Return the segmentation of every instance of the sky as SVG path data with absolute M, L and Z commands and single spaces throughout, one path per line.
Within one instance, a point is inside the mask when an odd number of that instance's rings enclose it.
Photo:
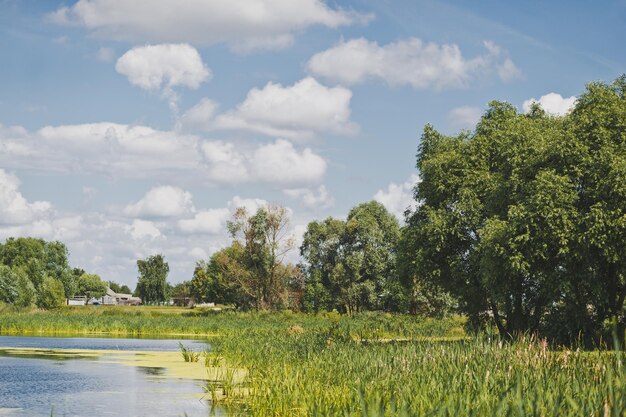
M 133 0 L 0 0 L 0 238 L 32 236 L 66 243 L 72 265 L 134 288 L 137 277 L 136 260 L 161 252 L 170 264 L 170 283 L 191 279 L 195 263 L 231 243 L 225 227 L 237 206 L 253 211 L 269 203 L 284 205 L 290 213 L 290 234 L 297 243 L 309 222 L 332 216 L 343 219 L 354 205 L 376 199 L 402 220 L 403 210 L 414 205 L 412 190 L 419 179 L 414 160 L 425 123 L 448 135 L 472 129 L 491 100 L 509 101 L 524 113 L 534 101 L 555 116 L 567 113 L 589 81 L 611 81 L 626 71 L 626 1 L 503 1 L 355 0 Z M 297 263 L 297 249 L 288 258 Z

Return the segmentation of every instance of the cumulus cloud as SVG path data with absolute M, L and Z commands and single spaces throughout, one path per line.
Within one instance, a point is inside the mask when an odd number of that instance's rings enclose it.
M 230 209 L 223 208 L 219 209 L 212 209 L 196 212 L 193 218 L 189 219 L 183 219 L 178 221 L 178 227 L 182 232 L 187 233 L 217 234 L 224 231 L 226 223 L 229 219 L 231 215 Z
M 270 183 L 288 183 L 292 182 L 305 183 L 317 182 L 321 180 L 326 170 L 327 163 L 323 158 L 316 154 L 309 148 L 305 148 L 302 152 L 298 152 L 291 143 L 285 140 L 278 140 L 273 143 L 261 146 L 255 150 L 250 161 L 251 175 L 254 177 Z
M 381 46 L 377 43 L 363 38 L 340 42 L 332 48 L 314 55 L 307 64 L 308 70 L 315 75 L 346 84 L 356 84 L 375 78 L 383 80 L 391 85 L 409 85 L 416 89 L 432 88 L 436 89 L 457 88 L 467 86 L 472 79 L 479 75 L 488 73 L 503 65 L 504 69 L 498 72 L 500 78 L 512 76 L 513 61 L 508 58 L 501 62 L 502 49 L 490 41 L 483 42 L 487 53 L 469 59 L 465 58 L 456 44 L 446 44 L 426 43 L 417 38 L 410 38 Z
M 416 203 L 413 197 L 413 190 L 415 186 L 420 180 L 417 175 L 411 175 L 404 183 L 398 184 L 393 182 L 389 184 L 386 190 L 380 190 L 375 193 L 374 199 L 382 204 L 393 214 L 400 220 L 404 220 L 404 214 L 406 210 L 415 210 Z
M 202 145 L 202 150 L 206 159 L 211 164 L 209 176 L 223 182 L 239 183 L 253 180 L 271 183 L 310 183 L 319 182 L 325 174 L 327 163 L 322 157 L 316 154 L 309 148 L 305 148 L 302 152 L 298 152 L 292 144 L 285 140 L 280 139 L 272 143 L 262 145 L 248 153 L 244 153 L 233 144 L 219 141 L 207 142 Z
M 216 107 L 215 102 L 205 99 L 189 110 L 181 120 L 191 126 L 199 126 L 208 129 L 227 129 L 246 130 L 277 137 L 294 139 L 311 137 L 317 132 L 327 132 L 341 134 L 352 134 L 358 130 L 358 126 L 350 120 L 352 91 L 342 87 L 327 87 L 308 76 L 291 86 L 282 86 L 281 84 L 269 83 L 261 89 L 254 88 L 248 92 L 246 99 L 234 109 L 219 115 L 213 120 Z
M 295 34 L 311 26 L 323 26 L 332 28 L 366 22 L 371 19 L 372 15 L 362 15 L 354 12 L 330 8 L 322 0 L 250 0 L 244 3 L 215 0 L 177 2 L 169 0 L 80 0 L 72 6 L 60 8 L 50 15 L 51 20 L 59 24 L 85 27 L 101 38 L 139 42 L 187 42 L 199 45 L 209 45 L 217 43 L 228 43 L 233 49 L 244 52 L 256 49 L 280 49 L 291 45 Z
M 453 109 L 449 112 L 447 118 L 450 125 L 453 129 L 463 129 L 472 130 L 480 119 L 483 112 L 481 108 L 477 107 L 467 106 L 462 106 Z
M 19 190 L 20 182 L 16 176 L 0 168 L 0 224 L 9 225 L 16 225 L 29 223 L 38 219 L 49 211 L 51 207 L 51 203 L 44 201 L 36 201 L 30 204 Z
M 300 150 L 286 140 L 257 145 L 206 140 L 194 135 L 189 135 L 178 132 L 156 130 L 146 126 L 135 126 L 103 122 L 90 124 L 51 126 L 32 132 L 20 127 L 4 128 L 0 125 L 0 166 L 12 169 L 29 169 L 47 172 L 92 174 L 123 178 L 177 179 L 195 182 L 221 184 L 265 182 L 283 184 L 315 183 L 321 181 L 326 171 L 327 163 L 322 157 L 309 148 Z
M 234 196 L 228 203 L 228 208 L 233 212 L 239 208 L 245 208 L 248 213 L 255 213 L 258 209 L 266 207 L 270 204 L 267 200 L 256 198 L 243 198 L 239 196 Z
M 161 232 L 155 224 L 154 222 L 140 219 L 135 219 L 130 226 L 126 227 L 128 231 L 134 240 L 138 240 L 147 239 L 153 240 L 157 238 L 162 236 Z
M 186 111 L 181 118 L 181 124 L 187 127 L 196 128 L 203 130 L 209 130 L 213 129 L 214 119 L 216 113 L 219 106 L 216 102 L 207 98 L 203 98 L 194 106 Z
M 146 90 L 157 90 L 179 86 L 184 86 L 192 89 L 196 89 L 211 76 L 211 72 L 203 62 L 197 50 L 188 44 L 161 44 L 136 47 L 128 51 L 117 60 L 116 67 L 117 72 L 127 77 L 130 83 Z
M 534 98 L 523 101 L 523 108 L 524 112 L 529 112 L 533 104 L 536 103 L 540 105 L 542 109 L 551 114 L 561 116 L 565 115 L 571 111 L 575 105 L 577 100 L 575 96 L 573 96 L 566 98 L 557 93 L 549 93 L 542 96 L 538 100 Z
M 157 186 L 148 191 L 143 198 L 135 203 L 127 205 L 124 209 L 124 214 L 134 217 L 174 217 L 183 215 L 194 211 L 191 193 L 174 186 Z
M 289 197 L 300 199 L 305 206 L 309 208 L 328 208 L 334 206 L 334 199 L 328 192 L 328 191 L 324 185 L 320 185 L 317 189 L 301 188 L 282 190 Z

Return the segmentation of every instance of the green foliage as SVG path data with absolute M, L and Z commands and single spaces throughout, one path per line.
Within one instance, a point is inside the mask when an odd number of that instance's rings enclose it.
M 286 236 L 289 219 L 287 209 L 272 204 L 257 210 L 254 215 L 249 215 L 244 208 L 237 209 L 228 227 L 234 242 L 231 245 L 213 254 L 208 262 L 200 261 L 196 264 L 190 290 L 196 301 L 232 304 L 241 309 L 257 309 L 300 308 L 301 301 L 297 289 L 299 269 L 282 261 L 293 245 L 291 239 Z
M 67 296 L 71 296 L 73 288 L 71 271 L 68 262 L 68 251 L 64 244 L 60 242 L 47 242 L 42 239 L 28 238 L 8 238 L 4 244 L 0 244 L 0 264 L 7 265 L 13 269 L 20 268 L 25 268 L 29 278 L 37 290 L 39 288 L 46 274 L 64 283 L 64 291 Z
M 18 280 L 16 275 L 11 268 L 5 265 L 0 265 L 0 301 L 10 304 L 14 304 L 18 297 L 18 291 L 17 280 Z
M 395 267 L 396 246 L 400 236 L 400 228 L 396 219 L 380 203 L 373 201 L 358 205 L 351 210 L 345 222 L 334 218 L 309 223 L 300 251 L 306 262 L 307 279 L 304 298 L 308 310 L 315 311 L 334 308 L 350 313 L 358 311 L 386 308 L 396 309 L 401 302 L 393 297 L 401 297 L 401 291 L 397 291 Z
M 88 299 L 93 298 L 99 298 L 105 295 L 107 290 L 107 283 L 102 280 L 99 275 L 93 274 L 84 273 L 79 276 L 76 283 L 78 294 L 82 295 L 87 296 Z
M 514 107 L 506 103 L 492 102 L 473 133 L 450 137 L 441 135 L 430 126 L 425 127 L 416 162 L 422 179 L 416 191 L 416 198 L 422 204 L 411 217 L 404 238 L 406 244 L 402 266 L 417 283 L 450 292 L 459 298 L 461 308 L 469 315 L 471 325 L 480 326 L 490 312 L 501 333 L 507 335 L 528 331 L 543 332 L 564 342 L 572 342 L 582 333 L 590 338 L 599 336 L 602 322 L 613 316 L 624 326 L 624 298 L 626 294 L 626 254 L 623 243 L 626 238 L 626 145 L 623 134 L 626 123 L 626 78 L 622 77 L 611 84 L 591 83 L 569 116 L 551 117 L 536 107 L 528 114 L 518 114 Z
M 58 281 L 63 287 L 63 298 L 73 296 L 76 291 L 76 281 L 77 277 L 68 264 L 68 251 L 64 244 L 57 242 L 47 242 L 41 239 L 29 238 L 10 238 L 0 245 L 0 299 L 20 307 L 28 307 L 36 303 L 40 305 L 47 304 L 47 302 L 41 303 L 37 299 L 50 299 L 49 294 L 43 295 L 44 290 L 50 292 L 50 287 L 43 288 L 44 277 L 48 276 Z
M 37 302 L 38 307 L 46 309 L 52 309 L 62 307 L 65 303 L 65 295 L 63 285 L 58 279 L 46 275 L 43 279 L 40 289 L 38 293 Z
M 150 304 L 166 302 L 168 285 L 167 282 L 167 276 L 169 272 L 169 266 L 162 255 L 158 254 L 149 257 L 143 260 L 137 260 L 139 275 L 136 291 L 136 294 L 141 298 L 143 303 Z
M 26 272 L 21 267 L 14 271 L 17 278 L 17 289 L 18 295 L 14 302 L 16 306 L 24 308 L 29 307 L 35 304 L 37 298 L 37 294 L 34 286 L 27 276 Z
M 291 265 L 285 265 L 283 261 L 284 257 L 293 247 L 293 240 L 286 235 L 289 223 L 289 217 L 287 209 L 281 206 L 271 204 L 258 209 L 254 215 L 249 215 L 245 208 L 237 208 L 232 221 L 228 223 L 228 229 L 234 241 L 229 252 L 215 259 L 223 282 L 235 296 L 233 302 L 245 308 L 253 307 L 257 309 L 274 309 L 286 307 L 289 303 L 289 296 L 288 285 L 289 281 L 298 271 Z

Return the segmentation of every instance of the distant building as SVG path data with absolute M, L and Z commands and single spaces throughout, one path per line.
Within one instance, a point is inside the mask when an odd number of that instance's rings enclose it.
M 105 295 L 99 298 L 93 298 L 89 300 L 87 304 L 98 305 L 138 305 L 142 303 L 141 298 L 132 296 L 132 294 L 128 294 L 116 293 L 108 287 Z

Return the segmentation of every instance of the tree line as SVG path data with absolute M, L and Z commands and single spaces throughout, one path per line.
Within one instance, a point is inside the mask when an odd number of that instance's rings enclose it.
M 470 328 L 479 329 L 492 323 L 504 337 L 527 332 L 549 336 L 552 340 L 569 343 L 577 339 L 597 340 L 616 324 L 621 333 L 626 321 L 626 75 L 611 83 L 591 82 L 568 115 L 560 117 L 548 114 L 535 104 L 528 113 L 519 113 L 512 104 L 492 101 L 474 131 L 451 136 L 441 134 L 428 124 L 424 129 L 415 162 L 422 181 L 414 188 L 417 210 L 406 213 L 406 225 L 401 225 L 380 203 L 370 202 L 354 206 L 345 220 L 332 218 L 309 223 L 300 252 L 303 263 L 284 266 L 275 255 L 280 247 L 266 218 L 276 215 L 276 209 L 260 209 L 252 216 L 242 212 L 235 223 L 233 245 L 214 254 L 208 262 L 198 262 L 191 285 L 195 297 L 233 303 L 244 308 L 290 308 L 311 311 L 335 309 L 348 313 L 365 310 L 380 310 L 440 315 L 454 309 L 468 316 Z
M 289 212 L 284 207 L 270 204 L 252 213 L 241 207 L 227 225 L 233 243 L 196 264 L 192 279 L 171 287 L 167 282 L 168 266 L 161 254 L 138 261 L 139 278 L 135 293 L 149 303 L 163 302 L 168 296 L 191 297 L 197 301 L 230 304 L 242 309 L 289 309 L 311 312 L 334 310 L 346 313 L 373 310 L 440 316 L 454 310 L 467 316 L 470 328 L 481 329 L 492 324 L 505 337 L 531 331 L 568 344 L 578 338 L 596 340 L 605 334 L 611 323 L 623 331 L 626 321 L 626 75 L 611 83 L 591 82 L 567 116 L 552 116 L 535 104 L 528 113 L 519 113 L 515 107 L 505 102 L 492 101 L 473 131 L 447 136 L 428 125 L 423 130 L 415 162 L 422 181 L 413 189 L 417 208 L 406 212 L 403 226 L 382 204 L 372 201 L 356 205 L 344 219 L 330 218 L 309 223 L 299 250 L 301 263 L 288 263 L 287 253 L 296 249 L 289 235 Z M 80 292 L 91 294 L 99 292 L 97 281 L 82 271 L 67 267 L 67 251 L 61 243 L 29 239 L 10 239 L 0 247 L 0 300 L 23 305 L 49 305 L 48 299 Z

